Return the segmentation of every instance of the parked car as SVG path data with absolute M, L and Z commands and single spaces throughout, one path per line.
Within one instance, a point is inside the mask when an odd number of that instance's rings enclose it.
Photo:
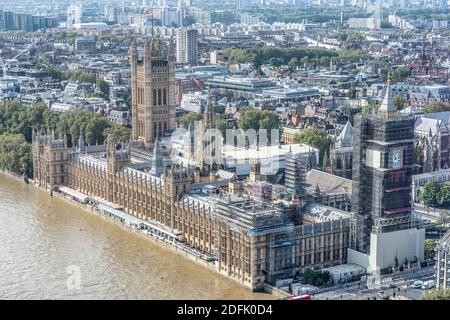
M 421 289 L 423 285 L 423 281 L 418 280 L 416 281 L 412 284 L 412 287 L 416 289 Z

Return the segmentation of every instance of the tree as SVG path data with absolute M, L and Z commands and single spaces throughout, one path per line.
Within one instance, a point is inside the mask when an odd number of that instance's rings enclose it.
M 425 113 L 434 113 L 439 112 L 450 111 L 450 103 L 448 103 L 433 101 L 422 108 L 422 111 Z
M 425 258 L 427 259 L 431 259 L 433 258 L 435 254 L 434 249 L 436 245 L 437 241 L 436 239 L 426 239 L 425 242 Z
M 275 113 L 268 111 L 262 111 L 257 109 L 251 108 L 245 108 L 241 110 L 239 122 L 239 128 L 243 130 L 253 129 L 257 131 L 261 129 L 265 129 L 269 131 L 272 129 L 278 129 L 280 120 L 279 116 Z
M 426 292 L 425 293 L 421 298 L 421 300 L 450 300 L 450 289 L 433 289 L 433 290 Z
M 278 68 L 276 67 L 280 67 L 283 63 L 283 59 L 274 57 L 270 58 L 269 62 L 272 66 Z
M 201 121 L 202 119 L 202 115 L 199 113 L 193 112 L 189 112 L 181 117 L 180 122 L 180 126 L 185 129 L 187 129 L 190 123 L 193 123 L 197 121 Z
M 366 59 L 370 57 L 368 53 L 367 52 L 360 49 L 344 49 L 340 51 L 339 52 L 339 56 L 338 54 L 339 59 L 344 60 L 354 61 L 358 61 L 362 59 Z
M 302 143 L 318 148 L 320 152 L 319 161 L 320 164 L 326 151 L 328 151 L 331 143 L 331 140 L 327 133 L 324 130 L 316 128 L 307 128 L 301 133 L 296 135 L 294 139 L 294 143 Z
M 216 120 L 216 128 L 221 131 L 222 135 L 222 137 L 226 138 L 226 130 L 231 129 L 233 129 L 233 124 L 232 124 L 225 119 L 221 117 L 217 117 Z
M 450 218 L 449 213 L 445 211 L 441 211 L 439 214 L 439 216 L 436 221 L 436 224 L 440 226 L 444 226 L 445 227 L 450 220 Z
M 231 100 L 234 96 L 234 94 L 232 90 L 226 89 L 221 93 L 226 97 L 227 97 L 228 100 Z
M 329 272 L 327 271 L 322 271 L 306 270 L 303 275 L 303 281 L 307 284 L 313 285 L 316 286 L 321 286 L 325 285 L 329 283 L 331 277 Z
M 20 134 L 5 134 L 0 136 L 0 168 L 2 169 L 11 171 L 18 174 L 25 174 L 31 177 L 32 167 L 31 148 L 31 144 L 26 141 L 24 136 Z
M 397 111 L 404 109 L 405 101 L 405 99 L 400 95 L 396 95 L 393 97 L 393 101 L 394 105 L 395 106 Z
M 98 90 L 106 96 L 109 97 L 110 89 L 110 88 L 109 84 L 105 81 L 101 79 L 98 79 L 96 82 L 96 86 Z
M 410 73 L 410 72 L 409 68 L 405 67 L 398 67 L 390 74 L 391 80 L 395 81 L 399 81 L 404 79 L 408 77 Z
M 112 134 L 115 140 L 116 141 L 120 143 L 128 142 L 130 141 L 131 133 L 131 129 L 123 127 L 124 126 L 116 124 L 111 127 L 105 129 L 103 133 L 103 136 L 107 137 L 108 135 Z
M 448 206 L 450 203 L 450 189 L 448 184 L 444 184 L 446 185 L 441 185 L 440 195 L 439 200 L 439 202 L 438 202 L 440 206 Z
M 309 62 L 309 57 L 307 56 L 305 56 L 301 58 L 301 63 L 304 64 L 308 64 Z
M 83 83 L 96 83 L 96 76 L 95 74 L 87 73 L 81 73 L 78 78 L 79 81 Z
M 288 66 L 291 71 L 294 71 L 298 65 L 298 59 L 294 57 L 295 58 L 293 58 L 289 61 Z
M 46 70 L 50 77 L 57 81 L 60 81 L 64 79 L 64 73 L 60 70 L 57 68 L 53 66 L 48 66 Z
M 356 99 L 357 93 L 357 92 L 356 88 L 352 87 L 351 87 L 348 92 L 347 95 L 350 99 Z
M 432 206 L 436 206 L 439 204 L 441 196 L 441 186 L 437 180 L 431 180 L 425 184 L 424 188 L 420 196 L 420 199 L 424 204 Z
M 102 144 L 105 139 L 104 130 L 110 127 L 111 123 L 106 119 L 97 114 L 78 109 L 61 114 L 57 127 L 57 131 L 63 133 L 69 133 L 71 137 L 71 142 L 76 144 L 79 140 L 80 134 L 84 134 L 85 142 L 92 145 L 97 144 Z

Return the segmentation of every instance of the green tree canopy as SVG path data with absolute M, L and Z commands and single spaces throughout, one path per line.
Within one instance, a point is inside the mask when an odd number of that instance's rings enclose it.
M 197 121 L 201 121 L 202 119 L 202 115 L 199 113 L 193 112 L 189 112 L 181 117 L 180 122 L 180 127 L 187 129 L 190 123 L 193 123 Z
M 441 194 L 441 186 L 437 180 L 432 180 L 428 182 L 427 182 L 424 187 L 420 197 L 424 204 L 432 206 L 437 206 L 439 203 L 440 198 Z
M 446 206 L 450 205 L 450 185 L 442 185 L 436 180 L 432 180 L 427 182 L 424 187 L 420 195 L 420 200 L 425 204 L 431 206 Z
M 337 57 L 339 53 L 335 50 L 320 48 L 300 48 L 262 47 L 264 48 L 250 49 L 245 49 L 229 48 L 222 50 L 229 63 L 252 63 L 257 67 L 263 63 L 270 63 L 274 62 L 279 65 L 283 64 L 287 64 L 294 58 L 303 62 L 303 58 L 308 58 L 308 60 L 315 58 L 328 57 Z
M 351 87 L 348 92 L 347 95 L 350 99 L 356 99 L 357 95 L 357 91 L 356 88 L 352 87 Z
M 253 129 L 257 131 L 261 129 L 271 130 L 272 129 L 279 129 L 280 125 L 280 120 L 279 116 L 275 113 L 268 111 L 264 110 L 264 111 L 252 108 L 245 108 L 241 110 L 239 122 L 239 128 L 243 130 Z
M 96 86 L 99 91 L 104 94 L 104 95 L 109 97 L 110 88 L 109 84 L 105 81 L 101 79 L 98 79 L 96 82 Z
M 226 137 L 226 130 L 229 129 L 233 129 L 233 124 L 230 123 L 223 118 L 221 117 L 217 117 L 216 120 L 216 128 L 221 131 L 223 139 L 224 138 Z
M 0 168 L 6 170 L 20 174 L 25 174 L 29 176 L 31 175 L 32 167 L 31 148 L 31 144 L 27 142 L 22 134 L 4 134 L 0 136 Z
M 273 58 L 270 58 L 269 63 L 274 67 L 280 67 L 283 63 L 283 59 L 275 57 L 271 57 Z
M 425 258 L 430 259 L 434 258 L 435 253 L 434 251 L 437 241 L 436 239 L 426 239 L 425 242 Z
M 312 127 L 314 128 L 309 128 L 305 129 L 302 133 L 296 135 L 294 139 L 294 143 L 302 143 L 318 148 L 320 152 L 319 163 L 321 163 L 324 155 L 327 150 L 328 152 L 331 142 L 331 140 L 327 133 L 324 130 Z
M 428 291 L 420 298 L 423 300 L 450 300 L 450 289 L 434 289 L 432 290 Z
M 396 95 L 393 97 L 393 101 L 394 105 L 395 106 L 397 111 L 404 109 L 405 105 L 405 99 L 400 95 Z
M 106 137 L 110 134 L 112 134 L 116 141 L 121 143 L 128 142 L 130 141 L 131 133 L 131 129 L 123 127 L 124 126 L 116 124 L 111 127 L 106 128 L 103 133 L 103 136 Z
M 309 284 L 315 286 L 322 286 L 328 284 L 331 278 L 330 273 L 327 271 L 323 271 L 306 270 L 303 275 L 303 279 L 306 284 Z
M 410 72 L 409 68 L 405 67 L 398 67 L 390 74 L 391 80 L 395 81 L 399 81 L 404 79 L 408 77 L 410 73 Z
M 425 113 L 434 113 L 439 112 L 450 111 L 450 103 L 448 103 L 433 101 L 422 108 L 422 111 Z
M 299 65 L 298 60 L 298 59 L 294 57 L 295 58 L 293 58 L 288 62 L 288 66 L 291 71 L 295 70 L 298 65 Z

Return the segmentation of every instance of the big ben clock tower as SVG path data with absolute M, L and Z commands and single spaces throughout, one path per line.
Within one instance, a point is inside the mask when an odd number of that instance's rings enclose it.
M 393 101 L 391 89 L 388 82 L 385 96 L 376 114 L 363 115 L 355 117 L 354 133 L 353 176 L 353 186 L 352 209 L 354 213 L 354 219 L 352 229 L 352 246 L 354 250 L 364 254 L 370 255 L 371 271 L 389 268 L 397 262 L 410 261 L 423 259 L 423 230 L 418 229 L 418 221 L 414 214 L 411 201 L 412 174 L 420 167 L 415 164 L 414 152 L 415 148 L 414 127 L 414 117 L 410 115 L 401 115 L 397 114 Z

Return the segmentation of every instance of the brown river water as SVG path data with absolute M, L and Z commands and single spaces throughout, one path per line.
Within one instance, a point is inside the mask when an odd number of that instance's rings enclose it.
M 264 293 L 254 293 L 238 284 L 179 255 L 156 245 L 76 206 L 6 175 L 0 172 L 0 299 L 206 299 L 274 299 L 274 296 Z

